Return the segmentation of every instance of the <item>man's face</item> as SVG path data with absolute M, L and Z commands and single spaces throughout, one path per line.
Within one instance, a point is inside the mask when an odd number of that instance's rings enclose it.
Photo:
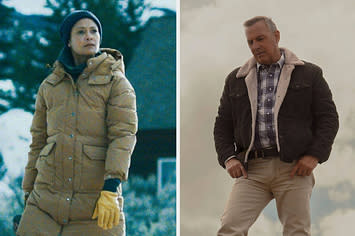
M 70 43 L 71 47 L 73 53 L 79 56 L 91 56 L 95 55 L 98 51 L 99 50 L 100 36 L 98 28 L 94 21 L 88 18 L 84 18 L 76 22 L 76 23 L 73 27 L 71 33 Z
M 254 24 L 246 29 L 245 31 L 248 44 L 249 47 L 257 62 L 265 65 L 269 65 L 278 61 L 280 57 L 280 51 L 278 47 L 278 43 L 280 38 L 280 34 L 279 31 L 271 32 L 264 21 L 259 21 Z

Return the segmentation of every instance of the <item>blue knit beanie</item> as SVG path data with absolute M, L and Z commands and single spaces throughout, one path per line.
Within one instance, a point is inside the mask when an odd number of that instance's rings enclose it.
M 67 45 L 69 41 L 71 34 L 71 30 L 73 26 L 74 26 L 76 22 L 84 18 L 88 18 L 93 20 L 96 24 L 98 28 L 100 36 L 100 43 L 102 40 L 102 29 L 101 24 L 98 18 L 91 12 L 87 10 L 75 10 L 66 16 L 63 21 L 60 27 L 60 34 L 61 38 L 65 45 Z

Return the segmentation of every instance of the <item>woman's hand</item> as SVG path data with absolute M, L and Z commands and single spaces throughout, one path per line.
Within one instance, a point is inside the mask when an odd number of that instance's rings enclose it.
M 118 225 L 120 217 L 120 211 L 118 202 L 117 197 L 118 199 L 118 194 L 113 192 L 107 191 L 101 191 L 100 196 L 96 204 L 96 206 L 93 214 L 92 219 L 96 219 L 98 216 L 98 226 L 104 229 L 105 230 L 110 229 L 115 226 Z

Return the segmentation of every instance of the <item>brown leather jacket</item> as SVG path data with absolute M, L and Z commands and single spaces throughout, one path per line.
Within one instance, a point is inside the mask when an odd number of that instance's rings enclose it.
M 281 160 L 291 162 L 298 159 L 304 155 L 311 155 L 317 157 L 320 164 L 329 158 L 331 148 L 339 126 L 338 116 L 331 92 L 322 74 L 322 70 L 316 65 L 299 60 L 293 53 L 285 48 L 281 48 L 285 54 L 285 63 L 281 72 L 278 85 L 274 110 L 274 120 L 276 128 L 276 141 Z M 257 106 L 256 62 L 253 57 L 244 65 L 234 70 L 227 76 L 214 127 L 214 139 L 220 165 L 225 168 L 224 162 L 230 156 L 237 155 L 247 162 L 246 156 L 250 151 L 254 143 L 255 125 Z

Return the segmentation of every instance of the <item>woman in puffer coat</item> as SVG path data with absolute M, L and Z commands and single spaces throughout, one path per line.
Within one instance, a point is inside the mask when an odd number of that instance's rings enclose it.
M 115 49 L 99 49 L 102 36 L 102 30 L 100 22 L 94 14 L 88 11 L 73 11 L 64 20 L 60 29 L 61 37 L 65 45 L 55 63 L 53 72 L 42 82 L 37 95 L 34 115 L 31 128 L 32 140 L 22 187 L 25 193 L 26 206 L 16 235 L 125 235 L 125 228 L 121 190 L 121 182 L 127 179 L 130 160 L 136 141 L 137 121 L 135 92 L 125 76 L 122 55 Z

